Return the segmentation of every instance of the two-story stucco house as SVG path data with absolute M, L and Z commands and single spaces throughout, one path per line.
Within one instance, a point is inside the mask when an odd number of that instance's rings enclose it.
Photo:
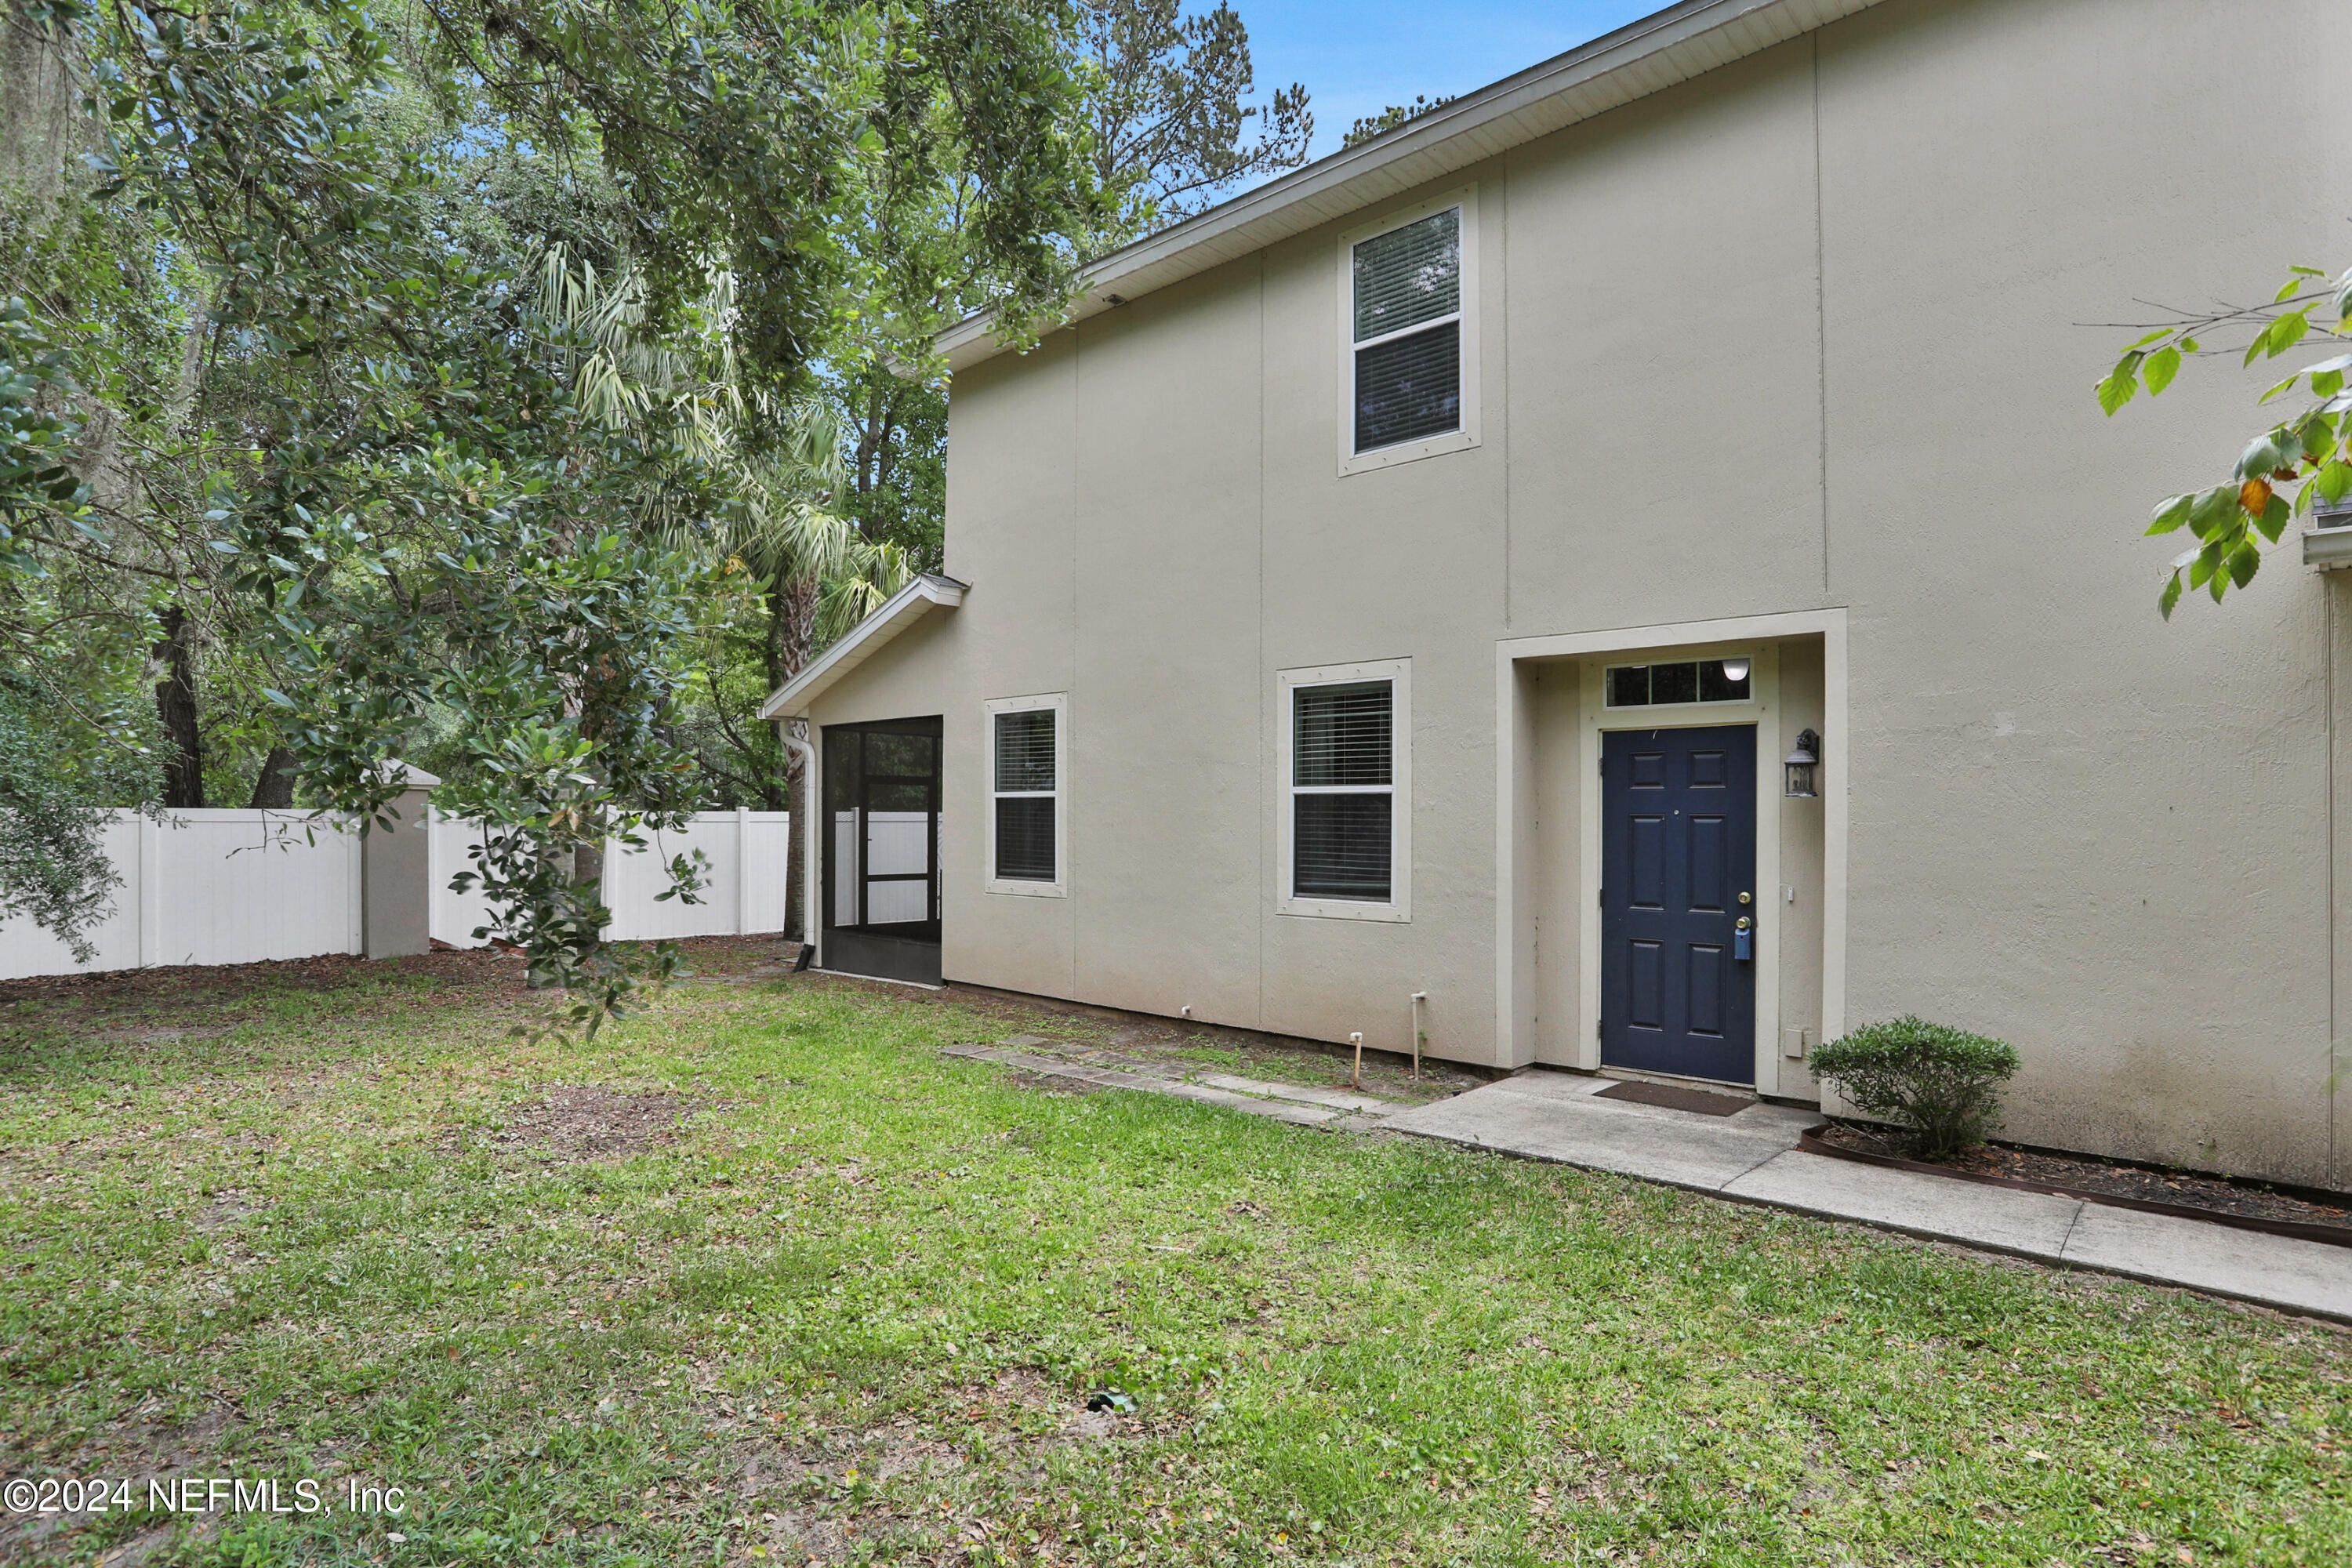
M 2213 479 L 2253 425 L 2252 379 L 2218 365 L 2109 422 L 2089 391 L 2143 306 L 2266 290 L 2290 262 L 2342 262 L 2352 181 L 2352 7 L 2338 0 L 1692 0 L 1278 180 L 1095 264 L 1073 319 L 1023 353 L 967 321 L 941 341 L 954 370 L 945 561 L 771 700 L 768 717 L 807 719 L 822 765 L 819 963 L 851 973 L 950 981 L 1388 1049 L 1479 1063 L 1664 1074 L 1816 1100 L 1807 1053 L 1852 1025 L 1909 1011 L 2011 1040 L 2024 1055 L 2007 1126 L 2021 1141 L 2339 1186 L 2352 1184 L 2352 1128 L 2336 1076 L 2352 952 L 2352 644 L 2338 576 L 2305 568 L 2293 534 L 2247 594 L 2157 616 L 2165 542 L 2140 538 L 2150 501 Z M 2252 35 L 2302 43 L 2242 72 Z

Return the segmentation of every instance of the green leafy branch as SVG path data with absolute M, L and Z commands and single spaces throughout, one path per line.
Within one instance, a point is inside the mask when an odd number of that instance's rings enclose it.
M 2352 353 L 2339 353 L 2300 367 L 2268 389 L 2259 402 L 2267 405 L 2304 387 L 2307 399 L 2303 408 L 2252 440 L 2241 454 L 2228 480 L 2203 489 L 2168 497 L 2156 506 L 2147 534 L 2158 536 L 2187 529 L 2199 542 L 2169 562 L 2158 605 L 2168 620 L 2185 592 L 2202 588 L 2219 604 L 2231 587 L 2245 588 L 2260 569 L 2263 542 L 2276 544 L 2290 521 L 2321 503 L 2332 506 L 2352 492 L 2352 398 L 2345 393 Z M 2315 338 L 2337 342 L 2352 336 L 2352 268 L 2332 280 L 2321 269 L 2296 266 L 2268 306 L 2218 312 L 2158 327 L 2130 344 L 2095 390 L 2101 407 L 2111 417 L 2145 386 L 2152 398 L 2171 385 L 2188 359 L 2212 353 L 2199 336 L 2249 324 L 2254 329 L 2241 364 L 2281 357 Z

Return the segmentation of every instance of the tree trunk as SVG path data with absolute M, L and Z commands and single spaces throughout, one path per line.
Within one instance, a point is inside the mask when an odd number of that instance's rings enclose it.
M 37 234 L 45 230 L 68 184 L 84 176 L 79 156 L 96 142 L 92 124 L 81 107 L 87 81 L 62 25 L 32 22 L 16 6 L 0 23 L 0 189 L 23 205 L 27 228 Z
M 194 633 L 184 608 L 173 604 L 162 616 L 162 634 L 152 652 L 164 668 L 165 677 L 155 688 L 155 699 L 165 747 L 163 805 L 168 808 L 202 808 L 205 806 L 194 661 Z
M 265 758 L 257 779 L 248 809 L 288 810 L 293 806 L 294 780 L 291 750 L 283 744 L 273 745 Z
M 784 747 L 786 811 L 790 813 L 790 832 L 788 836 L 785 931 L 787 938 L 807 942 L 813 940 L 805 902 L 807 825 L 810 819 L 803 814 L 819 808 L 814 804 L 812 784 L 796 754 Z M 805 734 L 805 721 L 788 721 L 793 734 Z
M 814 576 L 797 581 L 776 581 L 769 596 L 769 625 L 765 652 L 771 691 L 776 689 L 806 664 L 814 639 L 820 585 Z M 802 776 L 806 773 L 786 747 L 786 809 L 792 813 L 787 855 L 787 931 L 810 941 L 810 912 L 803 909 L 805 878 L 807 818 L 801 814 L 824 809 L 815 798 L 814 781 Z M 805 738 L 807 728 L 804 721 L 792 721 L 793 733 Z

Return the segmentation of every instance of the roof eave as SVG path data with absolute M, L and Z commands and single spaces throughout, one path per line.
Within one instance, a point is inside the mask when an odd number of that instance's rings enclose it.
M 815 699 L 932 609 L 959 607 L 970 584 L 942 575 L 921 573 L 833 645 L 831 648 L 772 693 L 758 710 L 761 721 L 805 718 Z
M 1093 317 L 1142 295 L 1463 169 L 1517 146 L 1785 42 L 1874 5 L 1879 0 L 1684 0 L 1628 26 L 1434 110 L 1372 140 L 1339 151 L 1087 266 L 1080 273 L 1080 292 L 1063 320 L 1065 325 Z M 954 372 L 982 363 L 1013 346 L 994 335 L 992 312 L 981 312 L 937 334 L 933 344 Z

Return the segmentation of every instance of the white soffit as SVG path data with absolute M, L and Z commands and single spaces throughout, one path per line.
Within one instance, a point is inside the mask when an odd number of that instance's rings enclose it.
M 1434 181 L 1510 149 L 1790 40 L 1875 4 L 1878 0 L 1685 0 L 1633 24 L 1433 110 L 1371 141 L 1347 148 L 1090 264 L 1081 272 L 1083 292 L 1066 316 L 1066 325 L 1113 309 L 1112 295 L 1124 302 Z M 984 311 L 944 330 L 934 341 L 953 371 L 965 369 L 1005 351 Z
M 959 607 L 969 585 L 946 576 L 920 574 L 819 658 L 771 695 L 758 711 L 762 721 L 803 717 L 816 698 L 903 631 L 934 609 Z

